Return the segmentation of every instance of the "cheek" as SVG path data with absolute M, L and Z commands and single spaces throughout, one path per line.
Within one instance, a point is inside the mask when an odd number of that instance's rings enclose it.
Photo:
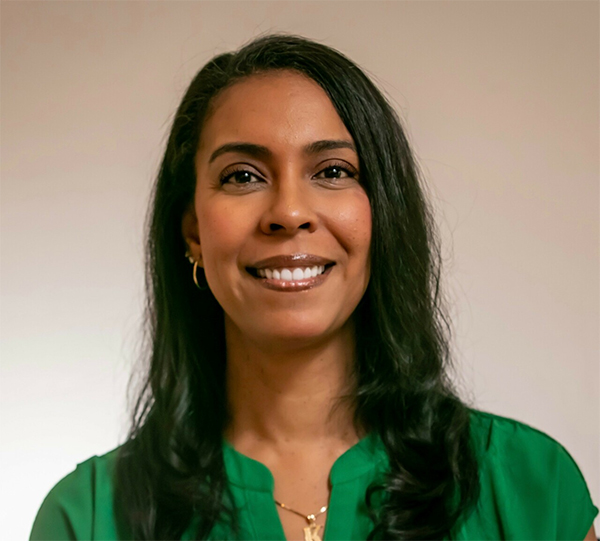
M 212 204 L 205 207 L 201 206 L 198 209 L 199 230 L 200 242 L 202 249 L 202 253 L 205 264 L 210 266 L 212 262 L 224 261 L 235 257 L 247 234 L 247 229 L 250 222 L 238 209 L 233 209 L 226 205 Z
M 372 230 L 372 219 L 370 203 L 367 196 L 364 192 L 359 192 L 349 199 L 343 204 L 338 205 L 335 209 L 335 213 L 332 217 L 340 234 L 340 240 L 347 252 L 356 255 L 361 255 L 367 258 L 370 247 Z

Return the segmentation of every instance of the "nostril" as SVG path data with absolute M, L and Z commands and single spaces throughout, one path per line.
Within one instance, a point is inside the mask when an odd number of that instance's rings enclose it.
M 285 230 L 289 228 L 284 225 L 276 223 L 273 223 L 269 224 L 269 230 L 272 232 L 282 229 L 284 229 Z M 306 222 L 296 227 L 298 228 L 296 229 L 310 229 L 311 227 L 311 222 Z M 290 225 L 289 229 L 290 231 L 294 231 L 294 227 Z

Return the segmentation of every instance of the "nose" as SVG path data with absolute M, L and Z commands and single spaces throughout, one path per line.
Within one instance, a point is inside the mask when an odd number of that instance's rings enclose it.
M 315 230 L 317 222 L 316 214 L 314 208 L 314 194 L 311 196 L 308 180 L 304 180 L 296 173 L 291 173 L 281 177 L 274 183 L 267 208 L 262 217 L 260 226 L 263 233 L 270 235 L 277 233 L 295 234 L 298 230 L 303 229 L 311 232 Z

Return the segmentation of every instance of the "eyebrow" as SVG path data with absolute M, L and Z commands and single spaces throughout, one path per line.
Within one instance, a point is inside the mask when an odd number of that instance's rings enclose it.
M 272 157 L 272 152 L 265 146 L 252 143 L 242 142 L 227 143 L 217 148 L 211 155 L 209 160 L 209 164 L 221 155 L 230 152 L 246 154 L 256 158 L 264 159 Z M 326 151 L 345 148 L 356 152 L 356 147 L 351 141 L 345 140 L 321 140 L 310 143 L 303 148 L 304 154 L 313 155 Z

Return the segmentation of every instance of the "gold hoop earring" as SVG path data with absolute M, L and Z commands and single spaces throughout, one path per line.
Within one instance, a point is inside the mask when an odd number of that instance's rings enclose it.
M 206 285 L 200 285 L 197 278 L 198 261 L 194 261 L 193 272 L 193 280 L 196 286 L 199 290 L 203 291 L 208 289 L 208 285 L 205 277 L 204 281 Z
M 204 283 L 201 286 L 199 282 L 198 281 L 198 262 L 191 259 L 190 264 L 193 260 L 194 264 L 194 268 L 192 270 L 192 278 L 193 278 L 197 288 L 201 291 L 206 291 L 208 288 L 208 283 L 206 280 L 206 276 L 204 276 L 204 280 L 200 280 Z
M 208 289 L 208 284 L 204 276 L 204 284 L 201 286 L 198 281 L 197 277 L 198 261 L 196 261 L 188 249 L 187 251 L 186 249 L 185 256 L 192 265 L 193 263 L 193 280 L 195 284 L 198 289 L 203 291 Z

